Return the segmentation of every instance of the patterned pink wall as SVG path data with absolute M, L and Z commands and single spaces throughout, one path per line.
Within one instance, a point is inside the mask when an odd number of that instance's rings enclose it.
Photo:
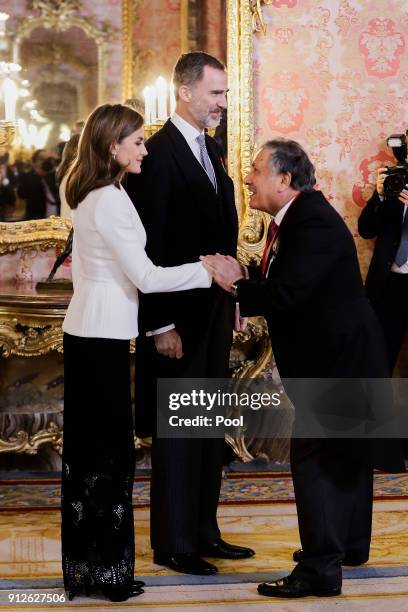
M 372 192 L 376 169 L 381 161 L 394 159 L 385 144 L 385 138 L 392 133 L 405 131 L 408 123 L 408 56 L 405 49 L 408 44 L 408 2 L 404 0 L 367 0 L 363 2 L 356 0 L 273 0 L 271 5 L 263 7 L 268 33 L 255 35 L 254 80 L 256 144 L 260 144 L 268 138 L 282 136 L 300 141 L 310 154 L 317 168 L 319 186 L 345 219 L 356 239 L 363 272 L 365 273 L 371 256 L 371 246 L 357 236 L 356 223 L 362 207 Z
M 147 2 L 139 2 L 134 18 L 133 40 L 135 63 L 134 81 L 135 85 L 135 93 L 140 96 L 144 87 L 154 81 L 160 74 L 168 80 L 170 79 L 173 67 L 180 53 L 180 0 L 151 0 Z
M 205 48 L 204 50 L 225 62 L 226 58 L 226 4 L 225 0 L 207 0 L 203 3 L 205 4 L 204 17 L 205 39 Z

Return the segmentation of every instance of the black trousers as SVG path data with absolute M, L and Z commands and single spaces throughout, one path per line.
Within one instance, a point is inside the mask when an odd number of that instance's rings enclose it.
M 128 586 L 132 583 L 134 574 L 134 529 L 132 499 L 135 457 L 133 424 L 130 389 L 130 370 L 129 341 L 110 339 L 83 338 L 64 334 L 64 425 L 62 491 L 62 526 L 61 533 L 64 582 L 66 590 L 74 593 L 88 586 Z
M 214 542 L 220 535 L 216 517 L 221 483 L 225 439 L 165 439 L 154 436 L 156 427 L 153 422 L 152 472 L 151 477 L 151 546 L 157 551 L 171 553 L 181 553 L 198 552 L 201 544 Z M 180 359 L 171 359 L 158 354 L 152 338 L 139 337 L 137 341 L 136 360 L 136 422 L 142 432 L 147 430 L 145 416 L 150 410 L 150 417 L 154 416 L 156 411 L 156 381 L 161 378 L 227 378 L 229 374 L 229 361 L 235 306 L 231 301 L 226 308 L 223 295 L 218 309 L 213 306 L 212 316 L 204 318 L 197 314 L 197 320 L 178 325 L 183 344 L 184 356 Z M 203 328 L 197 330 L 198 324 Z
M 152 456 L 151 502 L 151 545 L 156 551 L 178 553 L 198 552 L 201 544 L 214 542 L 220 535 L 216 517 L 221 483 L 224 445 L 224 439 L 164 439 L 153 437 Z
M 151 543 L 153 550 L 169 553 L 181 553 L 198 552 L 201 543 L 212 543 L 220 536 L 216 517 L 221 483 L 224 446 L 224 439 L 162 438 L 153 435 L 151 485 Z M 217 353 L 215 343 L 211 344 L 215 353 L 210 355 L 209 347 L 198 347 L 193 359 L 187 352 L 186 357 L 178 360 L 158 355 L 152 341 L 138 341 L 139 351 L 136 362 L 136 398 L 138 398 L 137 385 L 138 376 L 149 363 L 158 378 L 176 378 L 227 377 L 229 350 L 223 354 L 221 350 Z M 152 392 L 150 400 L 156 396 Z M 150 347 L 145 346 L 150 342 Z
M 341 560 L 348 556 L 362 563 L 368 559 L 370 547 L 372 518 L 373 486 L 373 470 L 363 459 L 354 453 L 347 459 L 346 453 L 333 452 L 330 440 L 291 439 L 291 463 L 301 543 L 305 555 L 292 572 L 298 577 L 306 580 L 319 587 L 328 588 L 341 586 L 342 579 Z M 344 446 L 346 451 L 347 440 L 343 440 Z
M 408 274 L 401 274 L 390 272 L 381 297 L 373 306 L 380 321 L 384 334 L 387 350 L 389 365 L 391 374 L 395 366 L 407 330 L 408 322 Z

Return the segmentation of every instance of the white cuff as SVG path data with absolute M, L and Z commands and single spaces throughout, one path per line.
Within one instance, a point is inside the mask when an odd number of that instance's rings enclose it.
M 175 325 L 173 324 L 172 324 L 159 328 L 158 329 L 146 332 L 146 336 L 149 336 L 147 337 L 158 335 L 164 333 L 173 329 L 175 329 Z

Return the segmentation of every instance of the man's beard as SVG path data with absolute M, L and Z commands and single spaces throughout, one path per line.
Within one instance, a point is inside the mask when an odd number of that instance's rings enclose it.
M 205 128 L 214 128 L 218 127 L 221 121 L 222 113 L 220 113 L 218 117 L 219 118 L 214 118 L 209 114 L 206 115 L 204 119 L 204 124 Z

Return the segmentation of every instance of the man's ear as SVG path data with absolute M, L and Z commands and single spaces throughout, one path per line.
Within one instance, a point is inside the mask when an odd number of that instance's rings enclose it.
M 179 89 L 178 93 L 181 100 L 185 102 L 190 102 L 191 100 L 191 90 L 188 86 L 182 85 Z
M 291 173 L 289 172 L 285 172 L 287 173 L 282 174 L 282 183 L 285 187 L 289 187 L 291 183 L 292 177 Z

